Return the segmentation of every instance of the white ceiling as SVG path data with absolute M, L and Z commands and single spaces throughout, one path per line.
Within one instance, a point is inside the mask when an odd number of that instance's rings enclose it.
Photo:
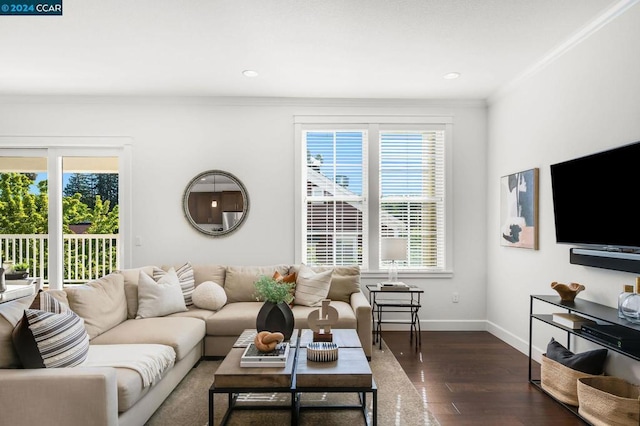
M 587 26 L 628 0 L 208 0 L 63 0 L 63 16 L 0 16 L 0 95 L 143 95 L 367 98 L 484 99 L 529 70 Z M 463 74 L 458 80 L 444 80 L 442 76 L 453 71 Z M 259 77 L 247 78 L 240 73 L 246 69 L 259 71 Z

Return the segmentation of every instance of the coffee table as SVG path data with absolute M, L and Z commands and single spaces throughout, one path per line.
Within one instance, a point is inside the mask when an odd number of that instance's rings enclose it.
M 291 425 L 297 424 L 301 410 L 349 409 L 358 409 L 363 412 L 364 420 L 367 425 L 366 393 L 372 393 L 372 426 L 377 425 L 377 387 L 355 329 L 332 329 L 334 342 L 339 346 L 339 359 L 333 362 L 311 362 L 306 359 L 306 346 L 312 339 L 312 330 L 294 330 L 290 343 L 290 354 L 285 367 L 275 368 L 240 367 L 240 359 L 246 345 L 252 341 L 251 336 L 256 330 L 245 330 L 216 372 L 213 383 L 209 390 L 209 425 L 213 425 L 214 418 L 214 394 L 219 393 L 228 393 L 228 407 L 221 424 L 226 424 L 234 409 L 257 409 L 261 410 L 284 409 L 291 411 Z M 304 405 L 302 399 L 303 393 L 358 393 L 359 404 L 331 405 Z M 287 405 L 254 405 L 236 404 L 240 393 L 287 393 L 291 395 L 291 402 Z
M 366 425 L 367 423 L 366 393 L 372 393 L 372 426 L 377 425 L 377 387 L 367 360 L 356 331 L 351 329 L 332 329 L 333 341 L 339 346 L 339 357 L 337 361 L 329 362 L 314 362 L 307 360 L 306 349 L 307 344 L 312 342 L 312 330 L 303 330 L 301 334 L 297 357 L 297 361 L 294 378 L 295 404 L 296 413 L 294 417 L 299 418 L 300 411 L 304 410 L 351 409 L 358 409 L 362 411 Z M 358 393 L 359 404 L 323 405 L 303 405 L 302 398 L 303 393 Z
M 290 346 L 290 353 L 285 367 L 240 367 L 241 358 L 247 345 L 253 341 L 252 332 L 255 337 L 256 330 L 245 330 L 236 342 L 215 373 L 213 383 L 209 390 L 209 425 L 213 425 L 214 419 L 214 394 L 219 393 L 228 393 L 228 407 L 220 424 L 225 425 L 234 410 L 258 409 L 262 410 L 285 409 L 292 412 L 292 425 L 297 423 L 297 419 L 293 418 L 294 412 L 295 395 L 292 390 L 293 378 L 293 372 L 295 367 L 297 344 L 299 330 L 295 329 L 289 342 Z M 236 404 L 240 393 L 291 393 L 291 401 L 289 405 L 276 404 L 260 405 Z

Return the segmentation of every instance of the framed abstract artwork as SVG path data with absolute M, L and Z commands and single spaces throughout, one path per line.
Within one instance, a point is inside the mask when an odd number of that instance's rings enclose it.
M 531 169 L 501 177 L 500 219 L 501 245 L 505 246 L 538 250 L 538 188 L 539 168 Z

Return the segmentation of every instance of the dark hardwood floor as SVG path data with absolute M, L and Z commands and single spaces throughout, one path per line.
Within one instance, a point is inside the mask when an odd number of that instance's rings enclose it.
M 528 382 L 528 357 L 488 332 L 422 332 L 422 344 L 418 351 L 410 344 L 408 331 L 383 332 L 383 338 L 424 400 L 431 412 L 443 426 L 485 425 L 582 426 L 586 424 Z M 534 362 L 533 378 L 539 378 L 539 365 Z

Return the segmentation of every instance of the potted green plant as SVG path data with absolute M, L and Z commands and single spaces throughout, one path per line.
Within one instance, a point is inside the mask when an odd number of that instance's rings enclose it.
M 294 326 L 294 318 L 293 313 L 289 304 L 293 299 L 292 290 L 295 284 L 293 283 L 285 283 L 263 275 L 255 283 L 255 292 L 256 300 L 265 302 L 260 310 L 256 319 L 256 328 L 258 332 L 262 331 L 281 332 L 285 336 L 285 340 L 289 340 L 292 334 Z
M 29 274 L 29 264 L 26 262 L 17 263 L 13 264 L 11 272 L 7 273 L 7 279 L 23 279 L 28 278 Z

